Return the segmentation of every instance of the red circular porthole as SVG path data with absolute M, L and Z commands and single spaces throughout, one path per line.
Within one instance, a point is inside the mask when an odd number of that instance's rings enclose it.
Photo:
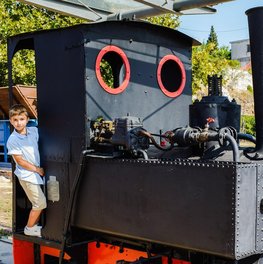
M 180 59 L 174 55 L 165 55 L 161 60 L 158 66 L 157 71 L 157 79 L 159 86 L 164 94 L 169 97 L 173 97 L 174 98 L 178 96 L 182 93 L 185 86 L 186 80 L 186 74 L 184 66 Z
M 114 94 L 118 94 L 124 91 L 128 85 L 130 78 L 130 65 L 127 57 L 123 50 L 116 46 L 110 45 L 103 48 L 99 53 L 96 60 L 96 75 L 99 83 L 103 89 L 109 93 Z

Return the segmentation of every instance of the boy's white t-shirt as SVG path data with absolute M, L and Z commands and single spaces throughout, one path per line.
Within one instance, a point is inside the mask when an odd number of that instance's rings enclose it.
M 38 129 L 35 127 L 27 127 L 27 135 L 22 135 L 18 133 L 14 130 L 8 139 L 7 143 L 8 153 L 10 155 L 22 155 L 22 158 L 38 167 L 40 164 L 40 157 L 38 147 Z M 22 180 L 30 182 L 36 184 L 43 184 L 43 180 L 41 176 L 37 173 L 27 170 L 16 164 L 16 168 L 14 172 L 17 177 Z

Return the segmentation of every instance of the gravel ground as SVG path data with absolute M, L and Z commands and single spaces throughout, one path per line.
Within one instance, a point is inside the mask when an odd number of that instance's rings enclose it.
M 12 186 L 11 171 L 9 170 L 1 170 L 0 168 L 0 235 L 5 231 L 11 231 L 12 215 Z

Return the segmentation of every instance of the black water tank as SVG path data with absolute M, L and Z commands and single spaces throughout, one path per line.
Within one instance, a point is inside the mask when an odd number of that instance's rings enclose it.
M 229 126 L 234 127 L 239 133 L 240 127 L 240 119 L 241 107 L 233 100 L 231 103 L 228 98 L 224 96 L 204 96 L 201 101 L 197 101 L 190 105 L 190 127 L 196 127 L 204 128 L 208 118 L 213 118 L 214 122 L 210 124 L 210 128 L 218 129 L 224 127 Z

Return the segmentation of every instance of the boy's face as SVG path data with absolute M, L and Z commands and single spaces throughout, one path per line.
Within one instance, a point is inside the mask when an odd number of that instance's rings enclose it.
M 10 118 L 10 122 L 14 127 L 17 132 L 21 134 L 25 134 L 26 132 L 26 126 L 29 120 L 30 119 L 26 116 L 27 115 L 23 113 L 19 115 L 15 115 Z

